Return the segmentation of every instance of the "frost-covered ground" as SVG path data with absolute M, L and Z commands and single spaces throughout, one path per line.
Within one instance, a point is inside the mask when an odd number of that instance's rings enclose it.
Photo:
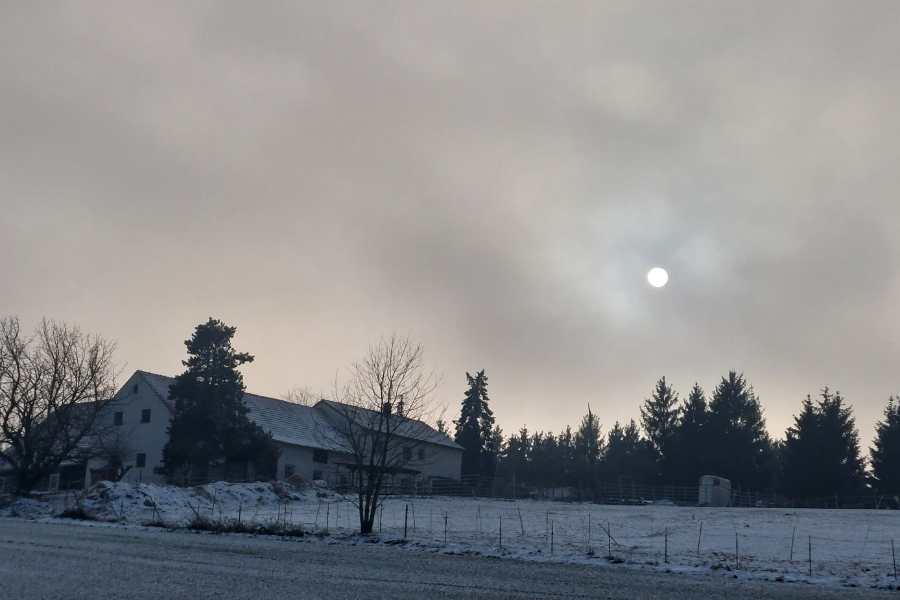
M 889 588 L 896 587 L 891 540 L 900 541 L 900 511 L 715 508 L 663 506 L 615 506 L 522 500 L 516 501 L 437 497 L 390 497 L 376 520 L 376 531 L 384 541 L 403 539 L 405 526 L 409 548 L 442 553 L 469 553 L 534 560 L 595 564 L 618 563 L 635 568 L 704 573 L 717 572 L 730 577 L 814 582 L 823 584 Z M 244 522 L 298 524 L 311 531 L 328 531 L 339 538 L 358 530 L 356 510 L 350 501 L 327 490 L 315 488 L 298 489 L 265 483 L 253 484 L 217 483 L 195 488 L 178 488 L 152 485 L 98 484 L 79 501 L 87 511 L 102 519 L 137 524 L 158 520 L 182 526 L 198 515 L 213 519 L 240 519 Z M 7 510 L 8 514 L 30 518 L 48 518 L 77 503 L 73 497 L 58 497 L 50 504 L 21 500 Z

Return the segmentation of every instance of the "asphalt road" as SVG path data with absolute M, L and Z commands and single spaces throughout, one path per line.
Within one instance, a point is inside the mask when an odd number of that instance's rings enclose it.
M 520 598 L 699 599 L 728 598 L 778 599 L 785 598 L 815 599 L 897 598 L 895 593 L 783 583 L 748 583 L 716 576 L 688 576 L 642 572 L 633 569 L 549 564 L 466 556 L 447 556 L 370 544 L 331 543 L 315 539 L 289 540 L 243 536 L 225 536 L 114 527 L 88 526 L 0 519 L 0 600 L 159 599 L 341 599 L 472 598 L 483 599 Z

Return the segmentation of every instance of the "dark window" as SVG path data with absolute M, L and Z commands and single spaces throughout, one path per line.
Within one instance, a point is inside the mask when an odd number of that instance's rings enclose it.
M 143 409 L 141 413 L 141 423 L 149 423 L 151 420 L 151 409 Z
M 408 447 L 404 447 L 403 450 L 403 460 L 408 461 L 412 459 L 412 449 Z
M 285 464 L 284 469 L 284 478 L 289 478 L 295 474 L 295 465 L 289 464 Z
M 119 426 L 123 425 L 123 412 L 115 412 L 114 415 L 114 425 Z
M 418 459 L 421 461 L 425 459 L 425 452 L 424 448 L 419 448 L 418 451 Z
M 138 393 L 138 385 L 136 384 L 134 384 L 133 389 L 133 393 L 136 394 Z
M 324 464 L 328 463 L 328 453 L 326 450 L 316 449 L 313 452 L 313 462 L 320 463 Z
M 136 468 L 144 468 L 146 465 L 146 454 L 144 453 L 138 453 L 136 456 Z
M 316 470 L 314 471 L 313 472 L 313 480 L 321 480 L 322 478 L 322 471 L 320 470 Z

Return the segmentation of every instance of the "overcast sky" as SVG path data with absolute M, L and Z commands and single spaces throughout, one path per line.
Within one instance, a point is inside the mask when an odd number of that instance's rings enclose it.
M 762 398 L 770 432 L 780 438 L 804 395 L 828 384 L 849 396 L 866 440 L 891 393 L 900 391 L 900 4 L 894 2 L 528 3 L 516 2 L 279 2 L 15 3 L 5 6 L 0 24 L 0 248 L 4 261 L 0 310 L 32 325 L 43 315 L 73 322 L 118 341 L 119 359 L 128 368 L 176 374 L 191 328 L 211 315 L 239 327 L 236 346 L 257 356 L 245 372 L 250 391 L 278 396 L 297 384 L 321 391 L 377 337 L 396 331 L 420 341 L 444 381 L 435 399 L 455 418 L 468 370 L 487 369 L 497 421 L 508 433 L 522 425 L 555 431 L 578 421 L 590 403 L 608 429 L 614 420 L 636 417 L 655 380 L 665 374 L 683 395 L 695 380 L 710 390 L 729 369 L 743 370 Z M 655 264 L 670 270 L 668 287 L 649 288 L 644 275 Z

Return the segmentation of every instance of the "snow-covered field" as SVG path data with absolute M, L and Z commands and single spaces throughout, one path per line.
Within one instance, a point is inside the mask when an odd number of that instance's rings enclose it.
M 398 540 L 406 536 L 410 548 L 443 553 L 470 553 L 535 560 L 601 564 L 618 563 L 635 568 L 684 572 L 718 572 L 727 576 L 815 582 L 824 584 L 890 588 L 896 586 L 891 540 L 900 541 L 900 511 L 706 508 L 666 506 L 613 506 L 592 504 L 437 497 L 390 497 L 376 520 L 376 529 L 382 540 Z M 356 509 L 347 499 L 328 490 L 313 488 L 296 489 L 266 483 L 252 484 L 217 483 L 195 488 L 103 483 L 91 488 L 81 502 L 87 511 L 102 519 L 138 525 L 159 519 L 174 525 L 185 525 L 197 514 L 214 520 L 238 519 L 245 522 L 298 524 L 310 531 L 328 531 L 339 539 L 358 529 Z M 47 518 L 76 503 L 75 497 L 56 497 L 51 504 L 20 500 L 7 510 L 8 514 L 29 518 Z

